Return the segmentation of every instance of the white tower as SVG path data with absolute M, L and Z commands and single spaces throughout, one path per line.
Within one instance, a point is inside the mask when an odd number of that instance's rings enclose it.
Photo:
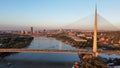
M 94 36 L 93 43 L 93 50 L 94 56 L 97 56 L 97 7 L 96 5 L 95 9 L 94 22 L 94 35 L 93 38 Z

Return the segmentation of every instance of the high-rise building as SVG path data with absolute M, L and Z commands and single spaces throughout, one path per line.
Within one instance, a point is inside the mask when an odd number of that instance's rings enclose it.
M 33 27 L 31 27 L 31 34 L 33 34 Z

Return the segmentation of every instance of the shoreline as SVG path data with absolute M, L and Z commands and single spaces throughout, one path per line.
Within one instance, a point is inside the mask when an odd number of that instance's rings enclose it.
M 1 37 L 2 40 L 0 40 L 1 43 L 3 44 L 0 48 L 24 48 L 28 46 L 29 46 L 29 45 L 32 41 L 34 38 L 35 37 L 21 35 L 14 35 L 14 37 L 11 33 L 11 35 L 8 36 L 10 37 Z M 12 54 L 13 53 L 3 52 L 5 53 L 0 53 L 0 58 L 3 58 L 8 55 Z M 4 34 L 4 36 L 5 36 L 5 35 Z M 15 51 L 15 53 L 16 53 L 16 52 Z

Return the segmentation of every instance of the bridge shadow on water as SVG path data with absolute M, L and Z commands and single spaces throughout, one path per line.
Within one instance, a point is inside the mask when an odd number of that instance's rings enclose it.
M 49 62 L 44 61 L 46 62 L 42 61 L 37 61 L 23 60 L 17 60 L 13 59 L 15 60 L 11 59 L 13 60 L 2 60 L 0 63 L 0 65 L 1 63 L 0 68 L 71 68 L 73 64 L 73 62 L 53 62 L 47 61 Z M 10 65 L 7 64 L 10 63 Z
M 7 56 L 2 60 L 0 62 L 0 68 L 72 68 L 74 61 L 79 60 L 78 55 L 76 54 L 68 54 L 58 53 L 60 54 L 54 53 L 14 53 L 14 54 Z

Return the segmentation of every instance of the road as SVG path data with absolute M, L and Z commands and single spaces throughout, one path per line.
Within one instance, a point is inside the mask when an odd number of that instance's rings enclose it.
M 51 49 L 24 49 L 26 48 L 19 49 L 13 48 L 15 49 L 11 48 L 9 49 L 0 49 L 0 52 L 41 52 L 54 53 L 73 53 L 86 54 L 93 54 L 92 50 L 83 49 L 69 50 L 65 50 Z M 120 51 L 113 51 L 109 50 L 106 50 L 102 51 L 98 51 L 98 53 L 112 54 L 120 54 Z

